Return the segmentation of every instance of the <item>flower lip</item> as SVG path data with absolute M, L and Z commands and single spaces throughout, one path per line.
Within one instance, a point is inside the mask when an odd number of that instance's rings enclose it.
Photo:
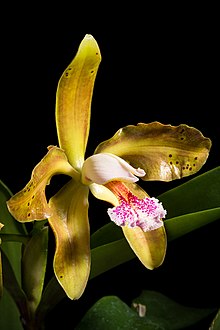
M 111 220 L 119 226 L 124 226 L 126 225 L 131 228 L 139 227 L 145 232 L 153 230 L 160 228 L 163 224 L 162 218 L 165 218 L 167 211 L 163 208 L 162 204 L 159 200 L 155 198 L 151 198 L 147 197 L 143 199 L 139 199 L 139 198 L 130 193 L 126 202 L 123 198 L 119 206 L 113 207 L 114 208 L 109 208 L 107 212 Z
M 116 181 L 129 182 L 135 182 L 140 179 L 137 177 L 142 177 L 146 174 L 144 170 L 140 168 L 134 168 L 123 159 L 113 154 L 109 153 L 100 153 L 91 156 L 85 160 L 82 169 L 82 183 L 88 185 L 92 183 L 102 184 L 106 184 L 108 182 L 118 180 Z

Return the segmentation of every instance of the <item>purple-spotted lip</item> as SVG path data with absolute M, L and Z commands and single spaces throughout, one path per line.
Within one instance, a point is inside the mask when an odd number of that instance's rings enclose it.
M 127 201 L 122 199 L 120 205 L 112 208 L 108 208 L 107 212 L 110 218 L 116 225 L 121 226 L 127 226 L 131 228 L 139 227 L 145 232 L 149 231 L 154 230 L 164 225 L 162 219 L 166 217 L 167 211 L 163 207 L 162 203 L 157 199 L 153 197 L 151 198 L 147 197 L 143 199 L 140 199 L 132 194 L 131 193 Z

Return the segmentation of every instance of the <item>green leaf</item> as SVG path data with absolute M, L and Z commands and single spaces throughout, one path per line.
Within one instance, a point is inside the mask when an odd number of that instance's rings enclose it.
M 52 310 L 60 301 L 66 297 L 66 293 L 60 285 L 57 279 L 54 274 L 44 289 L 42 297 L 37 309 L 36 314 L 36 319 L 39 325 L 40 324 L 44 321 L 44 320 L 48 312 Z
M 16 234 L 25 234 L 26 232 L 25 226 L 17 222 L 12 216 L 8 210 L 6 203 L 12 196 L 13 195 L 9 188 L 0 180 L 0 215 L 1 221 L 4 225 L 4 229 L 5 229 L 7 233 Z
M 0 321 L 0 329 L 5 330 L 3 329 L 18 330 L 23 330 L 23 327 L 20 320 L 20 315 L 19 311 L 16 306 L 13 299 L 12 298 L 5 288 L 4 287 L 3 294 L 0 304 L 0 316 L 1 314 Z
M 132 304 L 133 308 L 138 309 L 139 305 L 146 306 L 146 314 L 145 318 L 151 319 L 151 321 L 157 320 L 157 324 L 163 325 L 164 329 L 172 330 L 179 329 L 184 329 L 196 323 L 217 311 L 216 308 L 197 308 L 185 306 L 181 304 L 158 292 L 149 290 L 143 290 L 139 297 L 133 300 Z
M 145 321 L 145 323 L 137 314 L 137 313 L 128 306 L 116 296 L 106 296 L 97 301 L 87 312 L 84 316 L 80 323 L 74 328 L 77 330 L 86 330 L 90 329 L 103 330 L 112 330 L 133 329 L 164 330 L 164 328 L 160 327 L 156 324 L 151 324 Z
M 75 329 L 80 330 L 94 329 L 99 330 L 105 329 L 106 330 L 116 329 L 157 330 L 174 330 L 181 329 L 194 324 L 203 319 L 215 311 L 215 309 L 202 309 L 186 307 L 157 292 L 151 291 L 143 291 L 140 297 L 139 297 L 134 300 L 131 308 L 116 296 L 107 296 L 100 299 L 89 309 Z
M 22 235 L 26 234 L 24 225 L 18 223 L 11 215 L 8 210 L 6 205 L 6 201 L 12 196 L 11 192 L 5 184 L 0 180 L 0 221 L 4 226 L 1 231 L 1 233 L 9 234 Z M 4 329 L 17 330 L 22 329 L 20 319 L 20 314 L 16 305 L 14 301 L 5 288 L 4 288 L 2 297 L 0 301 L 0 329 Z M 9 261 L 17 280 L 19 285 L 21 284 L 21 266 L 20 262 L 21 258 L 21 244 L 14 242 L 4 242 L 2 239 L 1 248 L 2 250 L 7 257 Z M 3 277 L 4 275 L 4 264 L 3 266 Z M 4 276 L 3 279 L 4 282 Z
M 126 240 L 126 239 L 122 238 L 124 239 L 117 240 L 113 242 L 100 246 L 91 250 L 91 255 L 92 259 L 91 266 L 90 279 L 91 279 L 119 265 L 136 257 L 136 256 Z
M 219 330 L 220 328 L 220 309 L 219 309 L 215 317 L 212 322 L 210 327 L 209 330 Z
M 216 208 L 215 208 L 197 212 L 193 213 L 186 214 L 166 220 L 165 223 L 166 232 L 167 232 L 168 241 L 175 239 L 193 231 L 216 220 L 220 219 L 220 207 Z
M 43 289 L 46 270 L 47 261 L 48 241 L 48 227 L 44 227 L 39 231 L 32 236 L 29 241 L 24 250 L 22 260 L 22 272 L 23 276 L 22 286 L 27 296 L 29 303 L 29 307 L 33 314 L 34 313 L 40 301 Z
M 21 325 L 20 319 L 20 315 L 28 314 L 27 311 L 26 297 L 18 282 L 16 277 L 14 273 L 9 260 L 6 255 L 2 250 L 2 262 L 3 272 L 4 286 L 3 295 L 2 299 L 0 303 L 0 312 L 1 316 L 0 321 L 1 329 L 8 329 L 8 327 L 13 330 L 23 329 Z
M 9 260 L 4 252 L 2 250 L 2 264 L 4 272 L 3 275 L 4 282 L 4 286 L 10 294 L 17 306 L 21 313 L 25 307 L 26 303 L 26 298 L 25 294 L 21 288 L 20 285 L 17 280 L 12 268 Z
M 220 207 L 220 166 L 219 166 L 196 177 L 158 196 L 158 200 L 162 201 L 164 207 L 167 211 L 167 218 L 172 218 L 181 215 L 214 208 Z
M 93 249 L 99 246 L 110 243 L 123 238 L 124 236 L 121 227 L 116 225 L 112 222 L 110 222 L 100 228 L 91 235 L 91 248 Z
M 22 235 L 26 234 L 26 231 L 24 225 L 17 222 L 9 212 L 6 205 L 6 201 L 8 201 L 12 195 L 11 191 L 7 187 L 1 180 L 0 182 L 0 216 L 1 222 L 4 226 L 1 231 L 1 234 L 7 234 Z M 20 274 L 21 267 L 20 263 L 21 255 L 21 244 L 16 242 L 6 242 L 2 239 L 2 246 L 1 244 L 2 249 L 7 256 L 10 262 L 19 282 L 21 282 L 21 272 Z

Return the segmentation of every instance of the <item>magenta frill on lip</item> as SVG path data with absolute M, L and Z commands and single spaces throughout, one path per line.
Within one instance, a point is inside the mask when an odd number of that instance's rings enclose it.
M 122 198 L 120 205 L 112 208 L 109 208 L 107 212 L 111 220 L 119 226 L 123 226 L 127 225 L 128 227 L 132 228 L 137 226 L 141 228 L 144 232 L 154 230 L 164 225 L 161 219 L 166 217 L 167 211 L 163 208 L 162 204 L 159 200 L 155 198 L 151 198 L 147 197 L 143 199 L 139 199 L 139 198 L 135 196 L 130 192 L 127 199 Z

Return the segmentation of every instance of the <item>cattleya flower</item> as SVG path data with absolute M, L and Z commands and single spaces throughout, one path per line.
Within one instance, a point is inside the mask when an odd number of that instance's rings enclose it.
M 183 124 L 178 126 L 164 125 L 158 122 L 147 124 L 129 125 L 118 130 L 114 136 L 98 145 L 93 155 L 85 159 L 85 155 L 90 125 L 90 110 L 94 84 L 101 58 L 100 50 L 96 41 L 91 35 L 87 34 L 82 41 L 74 58 L 61 77 L 58 85 L 56 99 L 56 123 L 59 146 L 49 146 L 46 154 L 33 170 L 30 181 L 24 188 L 9 199 L 7 206 L 14 218 L 21 222 L 27 222 L 47 219 L 55 235 L 56 246 L 53 264 L 55 276 L 69 298 L 77 299 L 82 295 L 88 280 L 90 272 L 90 235 L 88 215 L 88 199 L 90 191 L 97 199 L 106 201 L 114 207 L 107 209 L 108 216 L 117 226 L 121 226 L 125 237 L 133 250 L 145 267 L 152 270 L 162 264 L 166 251 L 166 234 L 163 220 L 167 214 L 160 201 L 151 197 L 136 183 L 139 179 L 151 181 L 155 180 L 168 181 L 196 173 L 206 161 L 211 144 L 210 140 L 204 137 L 201 132 L 194 128 Z M 45 190 L 53 175 L 64 174 L 70 177 L 69 181 L 53 196 L 47 201 Z

